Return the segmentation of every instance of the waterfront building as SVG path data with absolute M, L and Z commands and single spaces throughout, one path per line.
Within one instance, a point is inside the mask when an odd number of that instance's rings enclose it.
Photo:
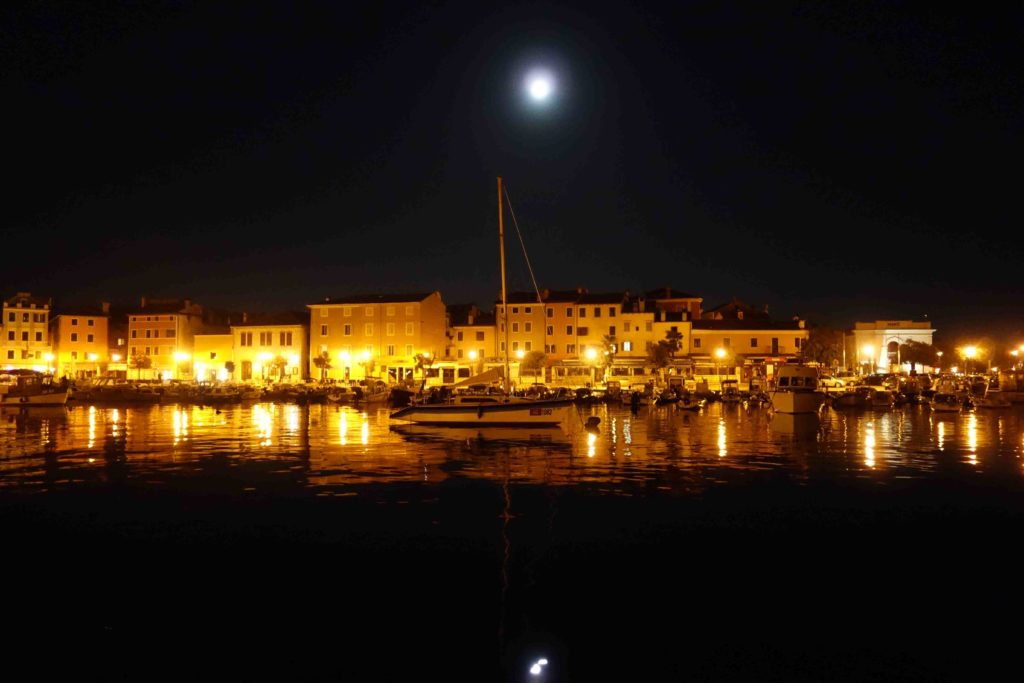
M 451 342 L 446 355 L 447 359 L 455 362 L 459 366 L 468 368 L 471 374 L 479 374 L 489 367 L 503 363 L 497 352 L 498 346 L 494 314 L 481 311 L 475 304 L 448 306 L 448 323 Z
M 309 371 L 311 377 L 321 378 L 321 369 L 315 368 L 316 358 L 326 353 L 331 367 L 325 368 L 324 377 L 328 379 L 357 379 L 380 376 L 396 381 L 414 375 L 417 354 L 435 359 L 443 356 L 448 345 L 446 333 L 447 312 L 439 291 L 427 293 L 368 295 L 328 298 L 319 303 L 306 305 L 310 312 Z
M 62 312 L 54 312 L 49 325 L 54 357 L 53 364 L 57 376 L 79 379 L 106 374 L 111 359 L 108 330 L 110 314 L 110 304 L 104 301 L 98 308 L 82 307 L 70 308 Z
M 314 367 L 311 371 L 309 335 L 310 316 L 306 312 L 288 312 L 268 314 L 253 314 L 243 313 L 240 322 L 230 325 L 231 355 L 224 358 L 232 360 L 232 365 L 218 364 L 215 359 L 210 359 L 211 366 L 220 365 L 217 369 L 218 377 L 235 379 L 245 382 L 280 381 L 288 383 L 302 382 L 311 377 L 319 378 L 321 372 Z
M 49 331 L 49 320 L 52 307 L 52 299 L 33 296 L 30 292 L 19 292 L 14 296 L 3 301 L 2 316 L 2 341 L 0 341 L 0 363 L 4 369 L 33 369 L 39 371 L 54 371 L 54 359 Z
M 148 299 L 142 296 L 139 307 L 128 312 L 128 356 L 127 364 L 131 376 L 143 379 L 191 379 L 194 334 L 203 332 L 203 308 L 189 299 Z
M 929 321 L 894 320 L 878 320 L 869 322 L 855 322 L 853 328 L 844 337 L 845 367 L 850 368 L 856 367 L 862 373 L 909 371 L 909 364 L 904 368 L 900 354 L 900 346 L 911 341 L 932 345 L 935 330 Z

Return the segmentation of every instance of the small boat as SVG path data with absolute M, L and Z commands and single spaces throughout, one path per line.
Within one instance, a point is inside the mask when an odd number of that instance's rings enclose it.
M 873 391 L 870 387 L 860 386 L 847 387 L 847 389 L 842 393 L 831 397 L 831 406 L 835 409 L 842 409 L 861 408 L 868 407 L 871 403 Z
M 675 403 L 675 407 L 677 410 L 688 411 L 698 411 L 706 407 L 707 401 L 705 398 L 693 398 L 689 396 L 685 396 Z
M 55 382 L 52 374 L 29 370 L 12 369 L 5 372 L 0 378 L 0 406 L 7 407 L 49 407 L 66 405 L 71 391 L 68 387 Z
M 325 397 L 328 402 L 336 404 L 351 404 L 356 402 L 358 394 L 359 393 L 355 387 L 342 384 L 328 387 Z
M 235 387 L 223 384 L 219 384 L 207 388 L 200 394 L 198 401 L 203 404 L 218 404 L 237 403 L 241 401 L 241 392 Z
M 892 409 L 896 403 L 896 396 L 891 390 L 885 389 L 875 389 L 871 391 L 870 402 L 870 407 L 883 410 Z
M 781 413 L 817 413 L 825 402 L 825 394 L 818 390 L 818 373 L 816 368 L 800 365 L 793 365 L 785 364 L 780 366 L 776 375 L 774 388 L 769 391 L 769 395 L 773 411 Z
M 721 390 L 720 399 L 723 403 L 738 404 L 743 401 L 739 386 L 738 380 L 732 379 L 725 379 L 721 381 Z
M 980 393 L 973 396 L 972 402 L 975 407 L 981 409 L 999 409 L 1012 407 L 1012 403 L 999 391 L 989 389 L 987 386 L 982 389 Z
M 361 380 L 358 386 L 354 387 L 356 394 L 356 400 L 362 403 L 385 403 L 389 398 L 391 390 L 386 383 L 380 380 Z

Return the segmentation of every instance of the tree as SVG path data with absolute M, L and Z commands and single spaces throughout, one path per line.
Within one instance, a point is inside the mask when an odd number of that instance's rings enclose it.
M 676 352 L 680 350 L 682 341 L 682 334 L 675 329 L 671 329 L 666 332 L 665 339 L 658 342 L 658 345 L 663 347 L 666 352 L 668 359 L 673 359 Z
M 141 369 L 150 369 L 152 366 L 152 358 L 147 355 L 141 355 L 137 354 L 132 356 L 130 363 L 130 367 L 137 370 L 137 379 L 141 379 Z
M 526 370 L 535 377 L 539 375 L 541 370 L 546 366 L 547 355 L 540 351 L 529 351 L 519 365 L 521 370 Z
M 233 375 L 236 367 L 234 362 L 229 360 L 224 363 L 224 367 L 231 379 L 233 379 Z
M 836 330 L 826 326 L 815 326 L 810 329 L 808 336 L 801 348 L 801 360 L 819 363 L 822 366 L 830 368 L 839 365 L 842 361 L 843 356 L 844 334 L 841 330 Z
M 432 367 L 435 359 L 433 355 L 429 353 L 419 353 L 414 356 L 414 377 L 416 371 L 421 371 L 423 379 L 421 386 L 421 392 L 426 385 L 426 370 Z
M 917 365 L 919 364 L 934 367 L 938 367 L 938 359 L 937 350 L 934 346 L 913 340 L 910 340 L 899 346 L 900 360 L 911 364 L 911 371 L 916 373 Z
M 325 382 L 327 377 L 327 373 L 331 368 L 330 354 L 325 351 L 314 357 L 313 361 L 314 365 L 320 370 L 320 381 Z
M 270 361 L 269 365 L 272 370 L 276 370 L 278 377 L 278 381 L 282 383 L 284 382 L 285 371 L 288 361 L 282 354 L 279 354 Z
M 649 344 L 647 348 L 647 362 L 651 365 L 659 372 L 669 365 L 670 359 L 670 344 L 666 343 L 666 339 L 654 344 Z

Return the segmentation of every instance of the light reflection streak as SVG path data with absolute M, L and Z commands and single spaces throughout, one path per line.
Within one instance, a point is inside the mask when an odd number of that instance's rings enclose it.
M 114 439 L 118 438 L 119 432 L 119 426 L 120 416 L 119 409 L 114 408 L 111 412 L 111 434 Z
M 340 412 L 339 427 L 339 439 L 340 445 L 344 446 L 347 445 L 347 412 L 343 410 Z
M 724 457 L 727 455 L 726 438 L 726 429 L 724 419 L 720 418 L 717 429 L 717 439 L 718 453 L 719 457 Z
M 587 458 L 593 458 L 595 454 L 596 449 L 596 445 L 597 435 L 591 432 L 587 436 L 588 447 Z
M 187 440 L 188 434 L 188 414 L 181 410 L 175 410 L 172 418 L 174 445 L 176 445 L 181 441 Z
M 875 455 L 876 441 L 874 423 L 867 423 L 865 430 L 865 466 L 872 469 L 875 467 Z
M 297 432 L 299 427 L 299 407 L 296 405 L 288 405 L 287 408 L 286 419 L 288 432 L 293 434 Z
M 945 430 L 945 425 L 943 421 L 939 421 L 937 427 L 938 444 L 938 448 L 941 452 L 944 450 Z
M 95 406 L 90 406 L 88 413 L 88 438 L 87 449 L 93 449 L 95 441 L 96 417 L 96 410 Z
M 364 412 L 363 417 L 363 421 L 360 432 L 362 445 L 366 446 L 369 442 L 369 427 L 367 415 Z
M 973 465 L 978 465 L 977 448 L 977 416 L 973 413 L 968 415 L 967 426 L 967 434 L 968 460 Z
M 627 457 L 631 456 L 632 433 L 631 426 L 631 420 L 624 418 L 623 421 L 623 440 L 625 445 L 624 454 Z
M 269 411 L 262 405 L 258 404 L 253 407 L 252 417 L 253 423 L 257 428 L 258 444 L 262 446 L 267 446 L 271 445 L 272 427 L 272 413 L 274 409 L 272 404 Z

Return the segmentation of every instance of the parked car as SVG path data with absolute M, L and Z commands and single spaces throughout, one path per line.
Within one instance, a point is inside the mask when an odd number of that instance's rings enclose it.
M 846 383 L 841 379 L 831 376 L 821 376 L 819 379 L 819 385 L 824 392 L 841 392 L 845 389 Z

